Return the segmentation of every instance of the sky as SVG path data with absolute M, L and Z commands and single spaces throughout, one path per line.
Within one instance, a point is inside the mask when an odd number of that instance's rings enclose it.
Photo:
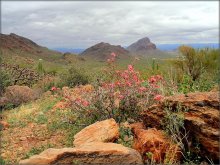
M 1 31 L 5 34 L 14 33 L 28 38 L 41 45 L 51 48 L 86 48 L 100 42 L 106 42 L 115 45 L 127 46 L 141 38 L 145 37 L 149 37 L 152 42 L 156 44 L 161 44 L 178 43 L 182 44 L 193 43 L 218 43 L 219 39 L 219 1 L 154 1 L 112 1 L 104 2 L 98 1 L 94 2 L 90 1 L 48 1 L 44 2 L 40 1 L 2 1 L 1 8 Z

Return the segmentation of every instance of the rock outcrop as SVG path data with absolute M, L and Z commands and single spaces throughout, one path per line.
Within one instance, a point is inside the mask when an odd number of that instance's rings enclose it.
M 142 156 L 143 160 L 146 162 L 152 162 L 165 164 L 170 163 L 176 163 L 180 161 L 181 155 L 181 151 L 180 147 L 172 142 L 165 134 L 162 130 L 158 130 L 154 128 L 146 129 L 140 124 L 138 123 L 139 124 L 134 124 L 130 127 L 132 127 L 132 131 L 134 134 L 134 139 L 133 148 L 138 151 Z
M 33 156 L 29 159 L 23 160 L 19 162 L 19 164 L 24 165 L 37 164 L 41 165 L 52 164 L 84 164 L 82 165 L 91 164 L 95 164 L 112 165 L 116 164 L 127 165 L 136 165 L 143 164 L 142 160 L 140 155 L 136 150 L 125 147 L 119 144 L 109 143 L 87 143 L 87 144 L 77 148 L 49 149 L 45 150 L 45 151 L 38 155 Z
M 182 94 L 183 95 L 177 95 L 166 98 L 164 101 L 157 105 L 154 105 L 147 110 L 142 114 L 143 120 L 146 127 L 154 127 L 159 129 L 162 128 L 162 122 L 165 118 L 166 112 L 164 109 L 169 107 L 170 111 L 176 112 L 177 111 L 182 111 L 184 115 L 184 126 L 189 137 L 188 138 L 190 144 L 199 143 L 201 147 L 199 153 L 203 157 L 207 157 L 211 160 L 218 161 L 220 157 L 219 147 L 220 143 L 219 144 L 220 130 L 219 132 L 220 124 L 219 126 L 220 121 L 219 100 L 219 92 L 197 92 L 195 93 L 190 93 L 186 95 Z
M 73 143 L 76 147 L 89 143 L 94 142 L 114 142 L 119 136 L 119 127 L 117 123 L 116 123 L 114 119 L 107 119 L 109 120 L 100 121 L 99 123 L 99 121 L 89 126 L 88 126 L 75 135 L 74 138 L 75 139 Z
M 173 55 L 164 51 L 157 49 L 155 44 L 151 42 L 149 38 L 145 37 L 146 38 L 143 38 L 134 43 L 127 47 L 127 49 L 130 53 L 131 56 L 136 56 L 144 58 L 158 58 L 160 59 L 173 58 Z
M 105 61 L 109 58 L 111 53 L 113 52 L 118 56 L 115 58 L 121 59 L 125 59 L 129 58 L 129 51 L 128 51 L 119 45 L 118 46 L 112 45 L 111 45 L 108 43 L 101 42 L 87 49 L 81 53 L 82 57 L 89 57 L 93 59 L 104 61 Z
M 112 165 L 116 164 L 127 165 L 142 165 L 143 163 L 141 156 L 136 150 L 126 147 L 120 144 L 110 143 L 103 143 L 113 141 L 119 136 L 119 129 L 117 123 L 112 119 L 107 120 L 95 123 L 87 127 L 77 134 L 76 134 L 74 143 L 76 147 L 74 148 L 69 148 L 55 149 L 51 148 L 44 151 L 38 155 L 35 155 L 26 160 L 22 160 L 18 163 L 22 165 L 37 164 L 43 165 L 50 164 L 84 164 L 82 165 L 91 164 L 101 164 Z

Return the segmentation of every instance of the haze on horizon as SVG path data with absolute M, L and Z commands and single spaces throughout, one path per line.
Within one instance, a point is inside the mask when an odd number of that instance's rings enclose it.
M 148 36 L 155 44 L 162 44 L 177 43 L 181 44 L 190 43 L 219 43 L 219 14 L 219 1 L 180 1 L 182 2 L 172 1 L 157 2 L 149 1 L 140 1 L 136 2 L 128 1 L 120 1 L 104 2 L 98 1 L 94 2 L 90 1 L 68 1 L 64 2 L 58 1 L 48 1 L 44 2 L 40 1 L 1 1 L 1 18 L 2 33 L 6 34 L 13 33 L 26 37 L 36 42 L 41 45 L 51 48 L 86 48 L 100 42 L 106 42 L 117 45 L 127 46 L 141 38 Z

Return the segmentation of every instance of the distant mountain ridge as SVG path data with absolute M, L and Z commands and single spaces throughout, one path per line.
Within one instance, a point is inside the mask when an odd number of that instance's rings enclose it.
M 62 53 L 52 50 L 49 49 L 45 47 L 41 46 L 29 39 L 12 33 L 8 35 L 6 34 L 1 34 L 0 32 L 0 48 L 2 52 L 2 54 L 6 56 L 15 55 L 19 56 L 28 57 L 36 59 L 43 59 L 50 60 L 50 61 L 54 59 L 54 60 L 58 59 L 62 57 Z
M 140 39 L 127 47 L 123 47 L 119 45 L 112 45 L 108 43 L 102 42 L 92 46 L 86 49 L 73 49 L 59 48 L 55 51 L 39 45 L 31 40 L 13 33 L 9 34 L 10 35 L 0 33 L 0 48 L 2 56 L 8 56 L 9 59 L 12 56 L 24 57 L 28 57 L 34 59 L 44 59 L 50 61 L 54 61 L 58 62 L 63 59 L 63 53 L 70 52 L 70 55 L 68 55 L 68 60 L 72 53 L 77 53 L 85 57 L 88 57 L 97 60 L 104 61 L 109 57 L 112 52 L 116 53 L 118 59 L 128 59 L 131 55 L 138 56 L 136 55 L 147 57 L 155 57 L 160 58 L 169 57 L 171 51 L 177 53 L 177 49 L 181 44 L 157 44 L 152 43 L 148 37 L 143 37 L 145 38 Z M 214 48 L 219 48 L 219 43 L 204 43 L 202 44 L 184 44 L 191 46 L 195 48 L 203 48 L 207 47 Z
M 80 55 L 91 58 L 98 60 L 102 60 L 100 61 L 107 60 L 109 58 L 111 53 L 114 52 L 117 56 L 117 58 L 121 59 L 128 58 L 129 56 L 129 51 L 125 49 L 119 45 L 112 45 L 108 43 L 100 42 L 102 43 L 99 43 L 90 47 L 83 51 Z

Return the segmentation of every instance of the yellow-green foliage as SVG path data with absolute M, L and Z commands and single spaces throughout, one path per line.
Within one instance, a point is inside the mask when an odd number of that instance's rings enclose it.
M 187 46 L 180 46 L 179 48 L 179 52 L 180 52 L 182 56 L 178 59 L 173 62 L 173 63 L 177 69 L 178 69 L 183 73 L 188 75 L 191 76 L 192 80 L 194 81 L 198 79 L 203 73 L 208 71 L 211 72 L 217 70 L 217 65 L 219 52 L 218 50 L 210 49 L 199 49 L 197 50 L 191 47 Z

